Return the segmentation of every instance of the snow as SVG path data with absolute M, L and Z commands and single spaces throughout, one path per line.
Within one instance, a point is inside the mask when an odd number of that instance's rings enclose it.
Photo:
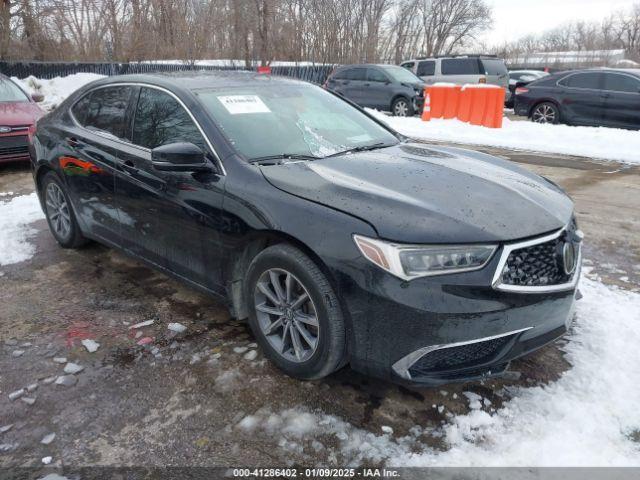
M 100 345 L 100 344 L 94 340 L 90 339 L 82 339 L 81 344 L 86 348 L 89 353 L 93 353 L 99 349 Z
M 0 266 L 10 265 L 28 260 L 35 254 L 36 248 L 30 241 L 37 231 L 29 224 L 44 218 L 36 193 L 28 195 L 15 197 L 8 201 L 0 201 Z
M 31 94 L 36 92 L 44 94 L 44 101 L 40 104 L 44 110 L 51 110 L 63 101 L 68 96 L 76 90 L 88 83 L 106 77 L 102 75 L 91 73 L 78 73 L 63 77 L 58 77 L 51 79 L 39 79 L 31 75 L 25 79 L 11 78 L 16 82 L 22 86 L 25 90 Z
M 357 428 L 337 417 L 300 406 L 277 412 L 262 409 L 246 417 L 238 424 L 238 428 L 247 432 L 282 435 L 282 446 L 293 448 L 320 436 L 334 436 L 339 445 L 342 458 L 350 466 L 380 461 L 393 466 L 640 466 L 640 444 L 630 439 L 640 428 L 640 377 L 638 345 L 640 341 L 640 294 L 607 286 L 584 275 L 580 287 L 585 297 L 577 304 L 577 318 L 564 349 L 572 366 L 558 381 L 546 385 L 512 388 L 508 392 L 512 398 L 496 411 L 488 412 L 482 409 L 482 402 L 486 406 L 490 403 L 473 392 L 463 392 L 473 407 L 467 414 L 449 417 L 448 423 L 436 430 L 417 425 L 404 437 L 392 438 L 386 428 L 380 435 Z M 419 439 L 423 435 L 439 436 L 448 448 L 443 451 L 431 449 Z
M 469 124 L 456 120 L 433 119 L 427 123 L 416 117 L 391 117 L 377 111 L 368 109 L 368 112 L 406 136 L 427 141 L 450 142 L 459 144 L 482 145 L 529 151 L 580 156 L 631 164 L 640 164 L 640 135 L 634 131 L 603 127 L 578 127 L 563 125 L 553 125 L 539 124 L 528 121 L 514 121 L 504 117 L 502 129 L 493 129 Z

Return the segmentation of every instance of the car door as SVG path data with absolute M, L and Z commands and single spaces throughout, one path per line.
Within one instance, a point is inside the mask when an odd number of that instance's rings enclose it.
M 362 106 L 373 108 L 386 109 L 390 108 L 393 92 L 390 78 L 380 69 L 373 67 L 369 67 L 367 70 L 366 82 L 364 82 Z
M 416 75 L 422 79 L 425 83 L 430 84 L 435 83 L 435 60 L 425 60 L 418 63 Z
M 605 123 L 609 125 L 634 128 L 640 128 L 640 78 L 624 73 L 605 72 L 604 74 L 604 84 L 603 91 L 604 99 Z
M 570 123 L 577 123 L 589 125 L 600 125 L 605 121 L 604 116 L 604 106 L 603 77 L 602 72 L 592 71 L 575 73 L 561 79 L 558 84 L 562 91 L 560 96 L 561 102 L 561 114 L 564 120 Z
M 364 67 L 356 67 L 348 70 L 348 71 L 345 75 L 344 96 L 358 105 L 363 106 L 363 102 L 365 101 L 364 86 L 366 82 L 366 75 L 367 69 Z
M 76 213 L 87 232 L 94 236 L 112 243 L 119 243 L 121 237 L 120 220 L 115 201 L 115 177 L 118 171 L 118 153 L 121 146 L 127 139 L 126 115 L 136 88 L 129 86 L 110 86 L 95 89 L 83 96 L 71 107 L 70 112 L 72 122 L 63 134 L 65 140 L 59 147 L 59 165 Z
M 224 192 L 224 175 L 217 173 L 169 172 L 156 170 L 151 163 L 152 149 L 167 144 L 179 142 L 190 142 L 201 148 L 215 165 L 214 152 L 190 113 L 175 96 L 161 89 L 144 86 L 140 89 L 131 124 L 131 144 L 122 148 L 119 155 L 121 170 L 116 178 L 116 199 L 121 216 L 123 236 L 129 251 L 186 279 L 215 291 L 222 292 L 220 246 L 220 237 L 219 233 Z

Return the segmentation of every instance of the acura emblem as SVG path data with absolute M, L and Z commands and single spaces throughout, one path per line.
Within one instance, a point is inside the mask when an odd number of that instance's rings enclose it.
M 0 126 L 0 133 L 7 133 L 12 131 L 12 128 L 8 126 Z
M 577 258 L 576 251 L 576 247 L 574 243 L 570 242 L 565 242 L 563 246 L 562 252 L 563 268 L 566 275 L 571 275 L 574 271 L 576 267 Z

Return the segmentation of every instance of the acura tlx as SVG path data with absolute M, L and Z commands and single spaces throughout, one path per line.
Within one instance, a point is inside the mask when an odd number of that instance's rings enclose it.
M 507 161 L 474 151 L 412 141 L 343 98 L 301 81 L 248 73 L 222 72 L 118 76 L 93 82 L 79 90 L 38 123 L 31 150 L 35 184 L 52 233 L 62 247 L 77 248 L 91 240 L 116 248 L 227 302 L 233 317 L 247 320 L 265 355 L 287 374 L 302 379 L 319 379 L 348 364 L 358 371 L 395 381 L 429 386 L 501 375 L 512 361 L 564 335 L 572 318 L 580 271 L 582 235 L 575 222 L 573 203 L 558 186 Z

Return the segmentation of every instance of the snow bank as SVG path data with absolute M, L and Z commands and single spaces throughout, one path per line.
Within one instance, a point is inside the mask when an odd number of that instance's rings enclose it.
M 493 129 L 471 125 L 457 120 L 434 119 L 426 123 L 415 117 L 409 118 L 391 117 L 374 110 L 367 111 L 403 134 L 413 138 L 431 141 L 455 142 L 460 144 L 483 145 L 540 152 L 581 156 L 616 161 L 629 164 L 640 164 L 640 134 L 635 131 L 602 127 L 577 127 L 562 125 L 551 125 L 539 124 L 527 121 L 515 121 L 505 118 L 502 129 Z
M 11 78 L 21 85 L 24 89 L 30 93 L 38 92 L 44 95 L 44 102 L 40 104 L 45 110 L 52 110 L 68 96 L 76 90 L 88 83 L 105 77 L 103 75 L 88 73 L 78 73 L 63 77 L 57 77 L 53 79 L 39 79 L 33 76 L 30 76 L 24 79 L 18 79 L 15 77 Z
M 0 266 L 18 263 L 30 259 L 35 253 L 35 246 L 28 241 L 37 232 L 29 225 L 37 220 L 44 218 L 36 193 L 28 195 L 16 197 L 8 201 L 0 202 Z
M 585 296 L 578 304 L 576 322 L 565 350 L 573 367 L 556 382 L 546 385 L 528 388 L 514 388 L 509 391 L 512 398 L 497 411 L 490 413 L 482 409 L 479 396 L 466 393 L 472 410 L 466 415 L 450 416 L 447 424 L 436 430 L 416 425 L 406 437 L 393 438 L 388 434 L 378 435 L 355 427 L 337 417 L 300 407 L 275 413 L 268 410 L 261 410 L 243 419 L 236 427 L 239 431 L 281 436 L 281 447 L 302 453 L 305 440 L 315 450 L 326 448 L 331 459 L 331 449 L 313 440 L 330 435 L 339 445 L 340 460 L 332 463 L 355 465 L 382 461 L 391 466 L 640 466 L 640 444 L 631 439 L 640 429 L 640 368 L 640 354 L 637 347 L 640 343 L 640 294 L 613 288 L 584 276 L 580 287 Z M 445 451 L 433 450 L 421 441 L 422 434 L 440 437 L 449 448 Z

